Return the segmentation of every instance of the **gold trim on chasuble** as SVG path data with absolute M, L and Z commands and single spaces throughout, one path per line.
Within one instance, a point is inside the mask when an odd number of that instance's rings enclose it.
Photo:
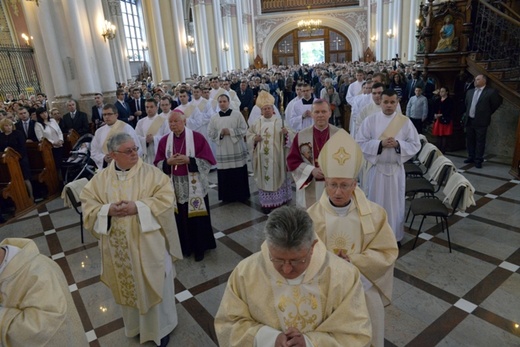
M 326 235 L 327 239 L 326 243 L 327 245 L 327 249 L 332 250 L 334 254 L 339 255 L 342 250 L 344 254 L 348 255 L 361 253 L 362 237 L 361 226 L 358 219 L 355 217 L 356 213 L 350 213 L 345 216 L 338 216 L 325 213 L 325 219 Z
M 290 285 L 280 280 L 272 280 L 273 293 L 275 301 L 275 308 L 277 312 L 282 330 L 283 331 L 287 330 L 289 327 L 293 327 L 304 333 L 315 330 L 320 325 L 323 320 L 323 314 L 320 296 L 320 289 L 316 278 L 312 282 L 295 286 Z
M 129 248 L 127 234 L 131 232 L 131 225 L 130 221 L 135 218 L 131 216 L 126 217 L 111 217 L 111 223 L 110 236 L 107 236 L 109 243 L 110 252 L 113 260 L 114 271 L 117 279 L 117 285 L 120 297 L 120 301 L 122 305 L 133 307 L 137 308 L 137 296 L 131 263 L 129 255 Z M 112 189 L 112 196 L 117 195 L 115 201 L 127 200 L 131 200 L 131 191 L 132 185 L 131 181 L 123 180 L 113 180 Z

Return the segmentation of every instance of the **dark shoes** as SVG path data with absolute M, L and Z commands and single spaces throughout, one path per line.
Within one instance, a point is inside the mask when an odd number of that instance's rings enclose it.
M 161 341 L 160 345 L 157 346 L 159 347 L 166 347 L 168 344 L 170 339 L 170 335 L 169 334 L 167 335 L 161 339 Z
M 470 163 L 474 163 L 474 159 L 470 158 L 469 158 L 465 160 L 464 159 L 464 163 L 469 164 Z
M 482 163 L 480 162 L 476 162 L 475 165 L 476 168 L 481 169 L 482 167 Z
M 204 253 L 200 254 L 195 253 L 195 261 L 198 262 L 202 261 L 204 258 Z

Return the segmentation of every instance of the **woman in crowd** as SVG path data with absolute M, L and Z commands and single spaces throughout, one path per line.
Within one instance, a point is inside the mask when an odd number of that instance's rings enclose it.
M 22 173 L 26 186 L 29 197 L 33 200 L 33 192 L 32 185 L 30 181 L 30 168 L 26 149 L 25 144 L 25 136 L 19 131 L 14 128 L 13 123 L 10 119 L 6 118 L 0 121 L 0 128 L 3 130 L 0 134 L 0 152 L 4 152 L 7 147 L 9 147 L 13 149 L 21 155 L 20 166 Z
M 56 172 L 60 174 L 63 154 L 63 134 L 58 123 L 52 118 L 48 114 L 46 108 L 41 107 L 36 110 L 37 123 L 35 125 L 35 130 L 36 136 L 40 142 L 45 138 L 54 146 L 52 150 L 56 168 Z
M 452 113 L 454 108 L 454 104 L 453 100 L 449 96 L 449 91 L 447 87 L 441 87 L 439 90 L 439 97 L 433 101 L 433 109 L 435 120 L 432 132 L 433 135 L 438 137 L 437 142 L 437 146 L 444 154 L 446 149 L 446 144 L 448 136 L 452 135 L 453 131 Z
M 402 110 L 406 110 L 406 101 L 403 97 L 406 86 L 406 82 L 404 77 L 401 74 L 397 73 L 392 77 L 392 80 L 390 84 L 390 89 L 393 89 L 397 94 L 400 105 Z

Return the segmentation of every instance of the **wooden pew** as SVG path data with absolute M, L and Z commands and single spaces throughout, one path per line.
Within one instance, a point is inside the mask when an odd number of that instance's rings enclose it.
M 30 209 L 34 206 L 34 202 L 29 197 L 20 166 L 19 161 L 21 159 L 21 155 L 10 147 L 8 147 L 2 154 L 0 160 L 0 191 L 4 199 L 11 198 L 15 204 L 16 214 L 18 214 Z
M 63 158 L 67 158 L 70 156 L 70 152 L 76 143 L 80 136 L 73 128 L 69 134 L 64 136 L 65 140 L 63 146 L 64 147 L 63 152 Z
M 47 139 L 43 138 L 41 143 L 31 142 L 26 143 L 27 153 L 31 170 L 31 178 L 46 185 L 49 196 L 59 193 L 60 189 L 58 177 L 52 152 L 52 144 Z

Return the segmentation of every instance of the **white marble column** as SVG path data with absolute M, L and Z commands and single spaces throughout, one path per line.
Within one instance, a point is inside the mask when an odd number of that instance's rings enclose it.
M 229 47 L 229 50 L 223 52 L 225 59 L 222 71 L 231 71 L 234 67 L 234 53 L 238 48 L 238 43 L 234 39 L 231 14 L 231 5 L 227 4 L 223 4 L 221 8 L 222 17 L 223 39 L 223 45 Z
M 126 40 L 124 33 L 124 25 L 121 10 L 121 4 L 119 0 L 108 0 L 108 2 L 103 4 L 106 16 L 109 21 L 116 26 L 116 34 L 115 38 L 107 43 L 109 45 L 114 69 L 115 80 L 119 82 L 125 82 L 132 77 L 130 66 L 127 56 Z
M 62 0 L 65 16 L 64 20 L 69 31 L 71 46 L 73 53 L 73 64 L 80 90 L 80 94 L 89 94 L 96 91 L 93 79 L 98 74 L 91 69 L 91 60 L 93 47 L 86 38 L 90 38 L 88 31 L 89 24 L 84 15 L 86 9 L 83 1 L 72 1 Z
M 383 0 L 377 0 L 376 5 L 376 38 L 377 40 L 375 45 L 377 54 L 377 60 L 383 60 L 387 58 L 383 49 L 383 40 L 387 39 L 385 34 L 388 29 L 385 30 L 383 26 L 383 8 L 384 10 Z
M 209 38 L 211 32 L 213 29 L 209 22 L 213 23 L 212 14 L 208 16 L 206 12 L 206 4 L 204 0 L 194 0 L 194 4 L 193 9 L 195 26 L 194 27 L 196 53 L 200 67 L 200 72 L 204 75 L 213 74 L 213 67 L 211 58 L 212 51 Z M 212 6 L 207 6 L 211 9 L 212 9 Z M 212 44 L 215 44 L 214 40 Z
M 218 75 L 227 70 L 225 55 L 222 49 L 225 42 L 224 35 L 221 10 L 220 11 L 221 5 L 220 0 L 212 0 L 213 4 L 206 0 L 206 12 L 212 12 L 213 21 L 214 37 L 216 38 L 215 43 L 216 42 L 214 59 L 216 59 L 218 64 L 216 72 Z M 208 19 L 208 27 L 210 23 Z
M 188 76 L 190 76 L 190 70 L 189 55 L 191 54 L 188 50 L 186 43 L 187 37 L 185 25 L 184 11 L 182 1 L 172 1 L 172 11 L 171 15 L 173 19 L 171 23 L 170 29 L 174 31 L 176 57 L 177 61 L 177 65 L 179 70 L 179 76 L 180 81 L 185 81 Z
M 249 56 L 252 50 L 252 46 L 253 46 L 249 37 L 249 32 L 247 26 L 247 15 L 244 11 L 246 10 L 247 6 L 247 2 L 243 4 L 240 0 L 237 4 L 237 22 L 239 26 L 238 32 L 239 36 L 239 41 L 242 46 L 240 50 L 239 61 L 239 68 L 246 69 L 249 65 Z M 249 49 L 249 53 L 245 53 L 244 48 L 245 50 L 246 45 Z
M 52 7 L 47 3 L 41 3 L 40 7 L 36 7 L 34 3 L 23 2 L 26 21 L 29 30 L 28 35 L 34 37 L 33 46 L 35 53 L 35 59 L 40 69 L 39 73 L 41 77 L 40 83 L 42 86 L 42 91 L 48 95 L 49 100 L 56 98 L 70 98 L 70 92 L 67 86 L 67 79 L 62 62 L 62 60 L 53 22 L 47 19 L 52 18 Z
M 104 41 L 101 35 L 105 17 L 102 5 L 101 0 L 88 0 L 86 2 L 87 12 L 91 26 L 90 26 L 92 38 L 92 43 L 94 48 L 95 60 L 97 62 L 98 82 L 99 87 L 98 91 L 104 92 L 115 92 L 115 76 L 109 44 Z M 117 28 L 122 31 L 122 28 Z
M 417 26 L 415 22 L 416 19 L 419 18 L 419 11 L 418 2 L 414 1 L 408 1 L 410 8 L 410 18 L 414 20 L 409 20 L 409 27 L 408 50 L 408 54 L 407 61 L 415 61 L 415 57 L 417 46 L 417 40 L 415 36 L 417 32 Z
M 170 78 L 168 68 L 168 63 L 165 45 L 163 28 L 162 25 L 162 20 L 161 11 L 160 7 L 159 0 L 150 0 L 151 7 L 152 11 L 153 25 L 153 32 L 147 37 L 154 37 L 153 44 L 154 45 L 150 45 L 151 42 L 149 40 L 149 45 L 150 49 L 153 49 L 153 54 L 157 63 L 158 67 L 154 73 L 154 80 L 157 82 L 170 82 Z

